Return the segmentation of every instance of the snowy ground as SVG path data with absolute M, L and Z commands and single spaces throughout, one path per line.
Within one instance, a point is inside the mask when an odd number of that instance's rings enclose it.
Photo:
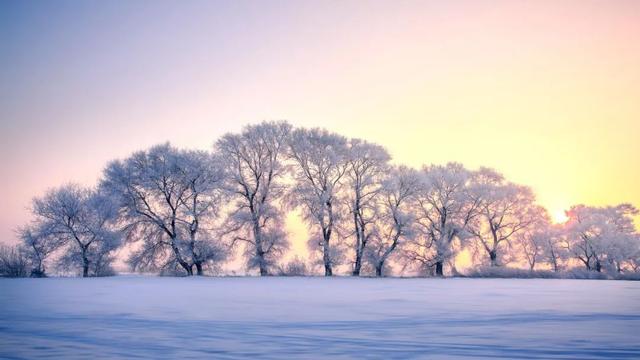
M 0 359 L 45 358 L 85 359 L 98 358 L 400 358 L 482 357 L 525 358 L 640 358 L 640 282 L 579 280 L 427 279 L 285 278 L 191 278 L 116 277 L 95 279 L 63 278 L 41 279 L 0 279 Z

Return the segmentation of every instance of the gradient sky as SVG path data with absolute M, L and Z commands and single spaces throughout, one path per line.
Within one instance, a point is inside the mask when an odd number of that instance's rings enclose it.
M 295 125 L 325 127 L 348 136 L 360 137 L 386 145 L 396 161 L 414 165 L 459 161 L 472 168 L 484 165 L 496 168 L 512 180 L 532 186 L 541 202 L 554 214 L 576 203 L 599 205 L 629 202 L 640 207 L 640 1 L 188 1 L 4 1 L 0 2 L 0 153 L 2 160 L 0 223 L 0 242 L 15 242 L 13 229 L 28 219 L 27 207 L 33 196 L 69 181 L 93 185 L 107 161 L 166 140 L 179 146 L 206 149 L 222 134 L 265 119 L 287 119 Z M 294 249 L 304 249 L 305 239 L 295 239 Z

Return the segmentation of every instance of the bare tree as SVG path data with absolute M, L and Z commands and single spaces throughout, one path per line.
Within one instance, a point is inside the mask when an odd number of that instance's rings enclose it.
M 390 156 L 384 148 L 378 145 L 369 143 L 359 139 L 351 139 L 348 144 L 347 169 L 345 174 L 347 182 L 346 190 L 348 197 L 350 211 L 353 217 L 355 240 L 354 248 L 355 252 L 354 265 L 352 275 L 359 276 L 361 271 L 363 255 L 366 249 L 367 244 L 373 233 L 370 228 L 376 220 L 377 208 L 376 202 L 382 186 L 382 178 L 386 175 L 389 168 L 388 163 Z
M 82 277 L 90 276 L 90 266 L 97 255 L 106 244 L 117 244 L 109 248 L 114 249 L 120 241 L 119 233 L 111 228 L 110 223 L 116 215 L 117 209 L 111 199 L 100 192 L 73 184 L 69 184 L 59 188 L 48 191 L 44 197 L 33 199 L 32 211 L 35 217 L 34 224 L 41 232 L 36 236 L 46 238 L 52 237 L 67 249 L 62 261 L 67 261 L 67 265 L 75 268 L 79 266 L 82 270 Z
M 227 134 L 215 143 L 215 149 L 225 161 L 225 167 L 228 177 L 227 189 L 234 201 L 231 205 L 232 211 L 225 225 L 225 234 L 233 234 L 233 244 L 244 242 L 249 268 L 258 268 L 261 276 L 269 275 L 269 269 L 276 265 L 277 260 L 288 247 L 288 243 L 284 229 L 283 211 L 276 205 L 283 195 L 285 188 L 283 179 L 287 171 L 284 161 L 291 126 L 285 122 L 264 122 L 260 124 L 245 127 L 241 134 Z
M 323 263 L 326 276 L 332 276 L 335 260 L 335 250 L 332 246 L 332 236 L 336 229 L 341 209 L 339 196 L 343 178 L 347 170 L 347 143 L 345 138 L 322 129 L 297 129 L 292 134 L 290 144 L 290 156 L 294 163 L 294 173 L 295 183 L 288 197 L 288 202 L 291 207 L 300 207 L 305 221 L 311 225 L 316 232 L 316 236 L 311 239 L 311 245 L 318 245 L 322 253 Z
M 490 169 L 483 168 L 476 174 L 471 192 L 474 199 L 479 202 L 479 215 L 475 217 L 468 228 L 470 233 L 477 239 L 481 249 L 485 250 L 489 258 L 491 266 L 496 266 L 500 264 L 499 258 L 501 245 L 506 242 L 511 247 L 510 240 L 514 235 L 530 226 L 534 222 L 539 211 L 539 207 L 534 204 L 535 197 L 530 188 L 507 182 L 502 175 Z
M 211 229 L 205 227 L 215 220 L 221 205 L 221 194 L 224 175 L 218 159 L 205 152 L 178 150 L 167 144 L 152 147 L 146 151 L 139 151 L 123 161 L 114 161 L 107 166 L 100 187 L 117 200 L 120 210 L 120 222 L 127 235 L 128 241 L 139 244 L 138 248 L 131 254 L 130 262 L 135 269 L 148 270 L 180 269 L 188 275 L 194 275 L 194 266 L 198 275 L 202 275 L 204 267 L 223 260 L 226 256 L 226 250 L 218 240 L 211 238 Z
M 393 169 L 383 183 L 381 193 L 380 213 L 370 248 L 366 251 L 375 268 L 376 276 L 382 276 L 386 262 L 404 240 L 411 240 L 415 235 L 415 198 L 419 191 L 421 184 L 421 180 L 418 172 L 410 168 L 401 166 Z

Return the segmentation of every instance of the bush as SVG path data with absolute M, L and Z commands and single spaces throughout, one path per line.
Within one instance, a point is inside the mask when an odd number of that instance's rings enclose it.
M 604 273 L 594 271 L 590 271 L 585 269 L 572 269 L 563 273 L 563 278 L 570 279 L 587 279 L 604 280 L 610 278 Z
M 522 279 L 531 278 L 560 278 L 562 274 L 544 270 L 535 270 L 533 271 L 515 268 L 486 266 L 474 269 L 462 276 L 464 277 L 479 278 L 524 278 Z
M 281 276 L 307 276 L 309 272 L 305 261 L 298 257 L 296 257 L 293 259 L 284 266 L 280 268 L 278 274 Z
M 631 272 L 627 273 L 621 273 L 616 275 L 615 278 L 617 280 L 627 280 L 640 281 L 640 272 Z
M 561 272 L 556 272 L 544 270 L 539 270 L 531 271 L 517 268 L 499 267 L 482 267 L 472 270 L 461 277 L 480 278 L 520 278 L 524 279 L 529 278 L 569 279 L 581 279 L 604 280 L 608 279 L 623 280 L 640 280 L 640 273 L 609 274 L 601 272 L 591 271 L 579 268 Z
M 29 274 L 29 261 L 27 256 L 21 248 L 8 246 L 0 246 L 0 276 L 5 277 L 27 277 Z

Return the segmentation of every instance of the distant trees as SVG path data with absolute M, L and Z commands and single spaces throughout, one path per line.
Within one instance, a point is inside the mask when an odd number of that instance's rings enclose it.
M 288 247 L 288 243 L 284 229 L 284 210 L 278 204 L 285 192 L 284 178 L 287 172 L 285 161 L 291 126 L 285 122 L 265 122 L 260 124 L 245 127 L 240 134 L 226 134 L 216 142 L 214 149 L 223 161 L 223 168 L 227 176 L 225 188 L 232 198 L 231 211 L 225 225 L 225 233 L 233 235 L 233 244 L 240 242 L 245 243 L 245 255 L 249 268 L 258 268 L 260 275 L 265 276 Z
M 567 213 L 569 218 L 565 226 L 565 232 L 568 244 L 568 249 L 574 257 L 580 261 L 586 269 L 601 272 L 606 265 L 616 272 L 622 272 L 625 263 L 633 263 L 633 257 L 638 246 L 638 236 L 633 223 L 633 216 L 638 215 L 638 210 L 630 204 L 621 204 L 616 206 L 598 207 L 592 207 L 581 205 L 573 206 Z
M 531 188 L 509 182 L 503 175 L 487 167 L 472 171 L 457 163 L 424 166 L 420 171 L 401 165 L 391 165 L 391 157 L 384 147 L 358 139 L 349 139 L 323 129 L 292 128 L 287 122 L 266 122 L 244 127 L 240 133 L 228 133 L 216 141 L 212 151 L 183 150 L 164 143 L 108 163 L 96 189 L 72 184 L 56 188 L 33 200 L 31 222 L 17 230 L 21 244 L 0 249 L 0 276 L 45 276 L 49 269 L 80 272 L 84 276 L 109 275 L 123 241 L 128 245 L 129 263 L 134 270 L 198 276 L 221 268 L 236 248 L 244 251 L 247 270 L 257 270 L 259 274 L 304 275 L 313 272 L 312 265 L 299 257 L 283 264 L 289 245 L 284 220 L 288 210 L 299 210 L 310 230 L 309 247 L 328 277 L 347 268 L 354 277 L 364 273 L 381 276 L 395 270 L 434 275 L 457 274 L 456 265 L 462 256 L 475 255 L 463 265 L 477 267 L 486 262 L 492 268 L 480 273 L 500 273 L 496 268 L 506 266 L 527 268 L 532 276 L 539 270 L 561 271 L 581 266 L 587 270 L 617 276 L 621 273 L 640 272 L 640 236 L 633 222 L 640 212 L 630 204 L 601 207 L 577 205 L 567 211 L 568 221 L 553 225 L 545 209 L 537 205 Z
M 152 147 L 146 151 L 139 151 L 123 161 L 114 161 L 107 166 L 100 187 L 114 199 L 119 207 L 119 222 L 124 230 L 129 241 L 137 243 L 138 247 L 131 256 L 130 261 L 134 269 L 151 270 L 181 270 L 187 275 L 202 274 L 205 266 L 223 260 L 226 256 L 226 249 L 217 241 L 211 237 L 211 232 L 206 228 L 217 215 L 221 201 L 221 193 L 223 176 L 218 159 L 205 152 L 179 150 L 167 144 Z

